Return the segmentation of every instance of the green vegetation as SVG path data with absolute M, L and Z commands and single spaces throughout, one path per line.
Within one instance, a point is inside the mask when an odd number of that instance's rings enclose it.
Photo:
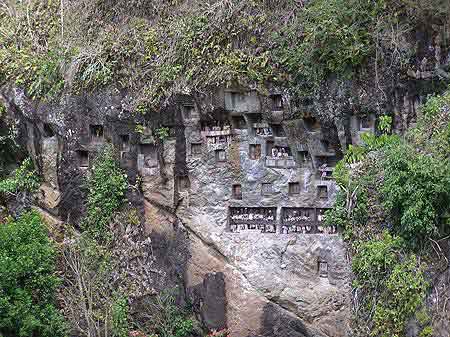
M 91 174 L 88 179 L 87 214 L 82 226 L 96 239 L 100 241 L 106 240 L 110 231 L 108 226 L 114 214 L 119 211 L 125 200 L 125 194 L 128 186 L 126 176 L 119 166 L 114 155 L 114 151 L 111 147 L 107 146 L 98 156 L 95 160 Z
M 384 133 L 377 137 L 373 135 L 363 135 L 363 146 L 350 147 L 343 160 L 337 165 L 334 175 L 341 188 L 334 210 L 327 213 L 326 222 L 336 224 L 344 229 L 344 235 L 350 245 L 353 256 L 354 287 L 359 293 L 359 302 L 355 312 L 356 330 L 368 322 L 372 335 L 381 337 L 396 336 L 405 336 L 406 325 L 410 318 L 415 316 L 421 328 L 421 336 L 432 336 L 432 330 L 425 305 L 425 299 L 429 288 L 424 261 L 430 261 L 431 240 L 436 240 L 448 234 L 450 227 L 447 216 L 450 210 L 450 185 L 449 136 L 450 116 L 449 93 L 439 96 L 431 97 L 422 109 L 423 115 L 416 129 L 412 129 L 404 139 L 388 134 L 392 122 L 384 116 L 379 122 L 379 127 Z M 360 334 L 365 335 L 365 331 L 361 329 Z M 428 263 L 429 269 L 434 263 Z
M 0 180 L 0 193 L 11 195 L 15 195 L 19 192 L 25 191 L 32 192 L 36 190 L 39 186 L 39 180 L 36 172 L 33 167 L 32 159 L 25 159 L 22 163 L 16 170 L 14 170 L 10 176 Z
M 61 315 L 57 309 L 55 299 L 56 290 L 60 283 L 55 271 L 56 265 L 56 257 L 55 248 L 48 237 L 46 228 L 40 216 L 33 212 L 23 214 L 17 221 L 10 220 L 4 224 L 0 224 L 0 335 L 25 337 L 30 336 L 52 337 L 65 336 L 65 326 Z
M 304 8 L 295 1 L 238 0 L 205 2 L 196 0 L 180 1 L 154 1 L 150 3 L 139 0 L 133 2 L 133 9 L 123 0 L 118 0 L 108 5 L 102 0 L 96 2 L 81 0 L 69 2 L 31 0 L 26 3 L 11 2 L 0 8 L 0 82 L 9 81 L 26 88 L 29 96 L 48 99 L 56 97 L 63 90 L 75 91 L 96 89 L 111 85 L 128 88 L 140 93 L 135 99 L 135 107 L 145 107 L 144 112 L 157 108 L 177 92 L 202 92 L 217 85 L 251 85 L 265 93 L 268 82 L 294 90 L 302 99 L 331 77 L 344 78 L 361 73 L 364 66 L 407 65 L 413 55 L 399 46 L 399 42 L 409 30 L 428 22 L 441 20 L 447 13 L 449 3 L 444 0 L 423 0 L 419 1 L 397 0 L 318 0 L 309 2 Z

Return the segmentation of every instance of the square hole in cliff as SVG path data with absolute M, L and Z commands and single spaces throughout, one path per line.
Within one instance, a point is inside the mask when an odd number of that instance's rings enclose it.
M 234 129 L 246 129 L 247 127 L 246 121 L 244 117 L 242 116 L 233 116 L 232 119 L 232 125 Z
M 288 186 L 289 194 L 291 195 L 295 195 L 300 193 L 300 183 L 298 182 L 290 182 Z
M 270 126 L 272 130 L 274 136 L 277 137 L 286 137 L 286 134 L 282 125 L 280 124 L 270 124 Z
M 328 263 L 325 261 L 321 259 L 319 259 L 318 262 L 318 268 L 319 276 L 322 277 L 328 277 Z
M 317 193 L 319 198 L 322 199 L 328 199 L 328 187 L 324 185 L 321 185 L 317 186 Z
M 202 153 L 202 143 L 191 143 L 191 154 L 194 155 L 198 155 Z
M 76 152 L 78 153 L 77 154 L 78 166 L 81 168 L 88 168 L 89 166 L 89 152 L 84 150 L 80 150 Z
M 157 149 L 155 145 L 151 144 L 140 144 L 139 149 L 139 153 L 143 158 L 143 163 L 144 167 L 151 168 L 158 166 L 158 164 Z
M 273 184 L 271 183 L 262 183 L 261 186 L 261 191 L 262 195 L 268 195 L 273 193 Z
M 104 129 L 103 125 L 90 125 L 90 135 L 91 141 L 98 142 L 98 141 L 102 141 L 104 136 Z
M 46 138 L 50 138 L 55 136 L 55 134 L 50 124 L 45 123 L 43 127 L 43 137 Z
M 188 190 L 190 187 L 190 181 L 188 176 L 179 176 L 177 177 L 177 181 L 178 191 L 180 192 Z
M 126 134 L 124 135 L 120 135 L 120 141 L 121 151 L 125 152 L 129 152 L 130 150 L 130 136 Z
M 242 188 L 240 184 L 234 184 L 232 187 L 232 193 L 233 199 L 240 200 L 242 200 Z
M 259 144 L 250 144 L 249 147 L 249 158 L 252 160 L 257 160 L 261 158 L 261 145 Z
M 183 115 L 185 120 L 193 118 L 195 111 L 195 109 L 193 105 L 187 105 L 183 106 Z
M 359 126 L 360 130 L 371 130 L 372 126 L 372 122 L 370 116 L 363 116 L 359 118 Z
M 216 162 L 225 162 L 227 160 L 226 155 L 226 151 L 224 150 L 216 150 L 215 153 L 215 158 Z
M 273 111 L 279 111 L 283 110 L 283 102 L 282 95 L 280 94 L 275 94 L 270 96 L 271 103 L 271 107 Z

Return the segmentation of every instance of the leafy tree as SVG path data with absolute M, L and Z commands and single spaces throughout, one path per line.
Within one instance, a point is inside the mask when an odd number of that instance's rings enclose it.
M 108 236 L 108 224 L 114 214 L 122 206 L 125 199 L 125 195 L 127 188 L 127 180 L 126 176 L 119 166 L 115 157 L 112 147 L 108 146 L 103 149 L 94 162 L 91 176 L 88 179 L 88 192 L 87 215 L 82 226 L 91 233 L 93 237 L 99 240 L 105 240 Z
M 65 336 L 65 325 L 61 316 L 55 305 L 55 293 L 60 281 L 55 272 L 55 249 L 47 234 L 46 229 L 39 215 L 34 212 L 27 212 L 15 221 L 11 219 L 5 224 L 0 224 L 0 335 L 26 337 L 30 336 L 49 337 L 56 337 Z
M 0 181 L 0 193 L 11 195 L 15 195 L 21 191 L 29 191 L 31 192 L 37 189 L 39 185 L 39 180 L 35 170 L 34 170 L 32 161 L 28 158 L 29 159 L 24 160 L 20 166 L 8 177 Z

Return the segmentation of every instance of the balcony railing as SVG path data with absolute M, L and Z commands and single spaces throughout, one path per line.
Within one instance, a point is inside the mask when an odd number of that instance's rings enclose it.
M 292 156 L 284 157 L 275 157 L 267 156 L 266 159 L 266 167 L 281 168 L 291 168 L 296 166 L 295 160 Z

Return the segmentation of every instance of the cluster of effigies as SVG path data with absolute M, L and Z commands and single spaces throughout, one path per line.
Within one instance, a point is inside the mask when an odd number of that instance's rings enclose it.
M 276 223 L 275 225 L 276 216 L 275 212 L 271 209 L 257 208 L 245 208 L 241 209 L 234 209 L 231 211 L 230 222 L 230 228 L 232 232 L 239 232 L 249 230 L 253 230 L 260 231 L 264 233 L 276 233 Z
M 325 209 L 296 209 L 294 210 L 285 210 L 285 214 L 283 218 L 283 224 L 281 228 L 281 233 L 284 234 L 292 233 L 313 234 L 317 233 L 320 234 L 335 234 L 337 230 L 336 226 L 323 226 L 324 215 Z
M 271 149 L 271 154 L 273 158 L 285 158 L 289 157 L 289 154 L 287 150 L 286 152 L 286 149 L 282 147 L 275 147 Z
M 262 128 L 257 128 L 255 129 L 256 135 L 265 136 L 272 136 L 273 134 L 272 129 L 269 127 L 264 127 Z
M 216 122 L 216 125 L 203 125 L 202 130 L 203 131 L 207 132 L 212 131 L 231 131 L 231 125 L 228 123 L 224 123 Z

